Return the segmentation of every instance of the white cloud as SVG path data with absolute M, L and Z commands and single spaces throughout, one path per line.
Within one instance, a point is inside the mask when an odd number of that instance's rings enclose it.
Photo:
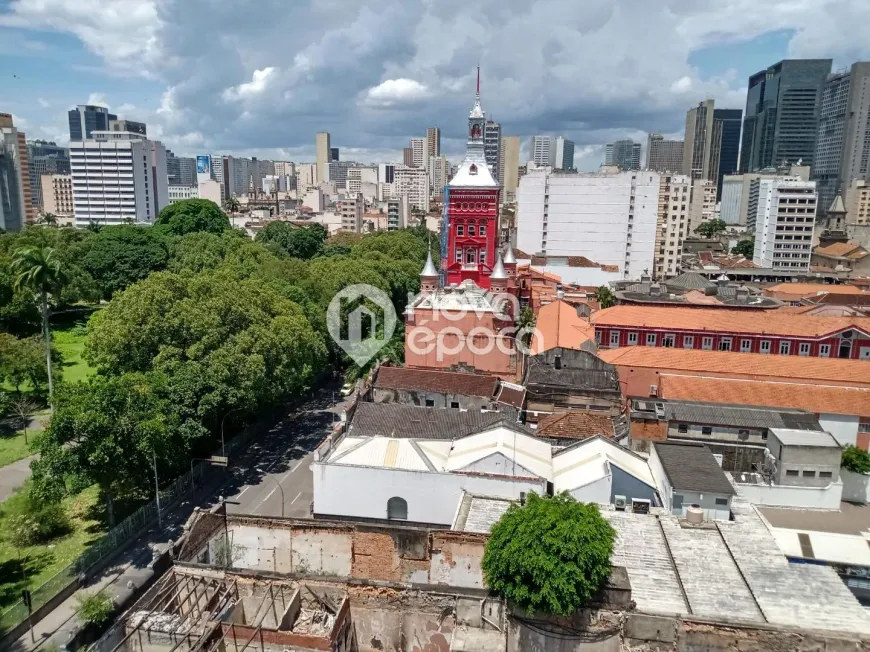
M 113 112 L 117 114 L 120 118 L 125 118 L 136 112 L 137 108 L 136 106 L 130 103 L 122 103 L 122 104 L 114 108 Z
M 109 107 L 105 94 L 101 93 L 90 93 L 87 100 L 86 104 L 98 106 Z
M 388 79 L 367 91 L 363 99 L 365 105 L 373 107 L 391 107 L 397 104 L 411 103 L 424 99 L 430 95 L 429 88 L 413 79 L 399 78 L 397 79 Z
M 39 105 L 43 108 L 48 108 L 50 105 L 50 103 L 41 97 L 36 99 Z
M 277 69 L 274 67 L 271 66 L 253 71 L 252 81 L 225 89 L 223 96 L 226 101 L 234 101 L 245 100 L 261 94 L 265 91 Z
M 688 92 L 692 89 L 693 82 L 691 77 L 687 76 L 683 76 L 672 84 L 670 88 L 671 92 L 675 94 L 684 94 Z

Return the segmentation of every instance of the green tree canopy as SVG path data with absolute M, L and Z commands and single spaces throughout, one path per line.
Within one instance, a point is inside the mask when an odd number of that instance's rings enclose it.
M 605 309 L 613 306 L 616 302 L 616 296 L 608 285 L 602 285 L 597 288 L 595 292 L 595 297 L 602 309 Z
M 611 556 L 616 535 L 614 529 L 601 515 L 596 505 L 578 502 L 565 492 L 559 495 L 540 497 L 532 492 L 524 506 L 513 504 L 493 528 L 485 549 L 482 566 L 488 587 L 529 613 L 539 612 L 567 616 L 586 604 L 609 576 Z
M 754 252 L 754 242 L 751 240 L 741 240 L 731 249 L 731 253 L 741 255 L 748 259 L 752 259 Z
M 285 221 L 272 221 L 256 235 L 256 241 L 264 243 L 274 243 L 292 257 L 306 260 L 314 257 L 320 253 L 327 236 L 327 231 L 322 225 L 316 224 L 306 227 L 295 226 Z
M 229 220 L 217 204 L 209 200 L 197 199 L 189 199 L 176 202 L 162 209 L 155 224 L 162 231 L 178 236 L 194 232 L 203 231 L 213 233 L 220 233 L 231 228 Z
M 848 445 L 843 449 L 841 460 L 841 466 L 846 469 L 855 473 L 863 474 L 870 473 L 870 454 L 862 449 L 852 445 Z
M 711 238 L 723 232 L 727 229 L 727 226 L 723 220 L 719 219 L 715 219 L 711 220 L 706 220 L 701 222 L 695 229 L 695 233 L 705 238 Z
M 194 232 L 170 240 L 169 245 L 170 254 L 167 267 L 171 271 L 189 270 L 195 272 L 213 269 L 225 264 L 238 265 L 252 273 L 262 264 L 275 258 L 275 254 L 262 246 L 253 242 L 242 232 L 235 230 L 229 230 L 219 234 L 204 232 Z
M 79 245 L 78 258 L 81 265 L 101 287 L 104 298 L 109 299 L 113 294 L 146 277 L 152 272 L 165 268 L 168 254 L 165 240 L 159 232 L 150 227 L 122 225 L 118 226 L 107 226 Z

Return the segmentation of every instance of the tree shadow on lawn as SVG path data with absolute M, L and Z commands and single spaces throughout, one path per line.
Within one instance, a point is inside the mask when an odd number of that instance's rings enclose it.
M 19 600 L 23 589 L 27 587 L 31 578 L 39 573 L 54 561 L 54 554 L 52 550 L 45 550 L 38 553 L 32 553 L 20 558 L 13 558 L 0 562 L 0 577 L 3 582 L 0 586 L 0 609 L 7 607 Z

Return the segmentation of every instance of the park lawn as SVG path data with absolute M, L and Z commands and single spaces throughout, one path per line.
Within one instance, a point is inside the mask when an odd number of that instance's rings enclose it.
M 80 333 L 75 324 L 52 326 L 52 339 L 54 346 L 63 356 L 63 377 L 66 382 L 81 382 L 94 373 L 94 369 L 85 362 L 82 357 L 86 337 L 85 333 Z
M 95 485 L 77 495 L 66 498 L 63 503 L 71 519 L 72 531 L 68 534 L 42 545 L 26 547 L 19 551 L 10 543 L 7 536 L 11 518 L 25 507 L 27 497 L 23 490 L 0 505 L 0 611 L 17 601 L 23 588 L 35 589 L 54 576 L 84 552 L 87 547 L 106 533 L 106 525 L 97 518 L 101 510 L 92 508 L 99 502 L 99 488 Z M 22 566 L 26 581 L 22 576 Z
M 0 467 L 7 465 L 26 457 L 32 454 L 29 445 L 25 443 L 25 438 L 22 431 L 6 436 L 0 435 Z M 32 443 L 32 437 L 39 431 L 28 430 L 28 441 Z

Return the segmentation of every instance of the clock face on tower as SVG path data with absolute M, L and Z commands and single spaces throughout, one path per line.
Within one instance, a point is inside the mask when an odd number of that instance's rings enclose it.
M 479 139 L 481 136 L 481 128 L 479 124 L 475 124 L 471 126 L 470 134 L 472 139 Z

